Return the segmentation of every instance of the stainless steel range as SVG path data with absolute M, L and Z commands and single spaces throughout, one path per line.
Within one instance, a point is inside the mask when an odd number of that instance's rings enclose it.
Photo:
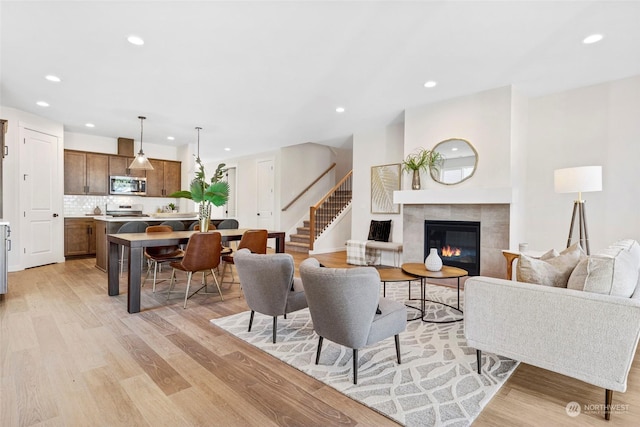
M 106 206 L 105 215 L 113 217 L 147 217 L 150 216 L 142 213 L 143 209 L 143 204 L 128 204 L 130 205 L 122 204 L 107 204 Z

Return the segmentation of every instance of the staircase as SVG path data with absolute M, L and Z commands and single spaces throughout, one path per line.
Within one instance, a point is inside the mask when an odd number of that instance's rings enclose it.
M 310 225 L 308 220 L 303 220 L 303 227 L 297 227 L 297 232 L 290 235 L 290 241 L 286 245 L 286 249 L 289 251 L 306 253 L 309 254 L 310 236 Z
M 352 190 L 337 189 L 329 194 L 316 206 L 311 208 L 312 214 L 315 219 L 315 235 L 318 236 L 336 219 L 349 204 L 352 198 Z M 286 244 L 287 250 L 308 254 L 311 247 L 311 220 L 303 220 L 303 227 L 297 227 L 297 232 L 290 235 L 290 241 Z
M 303 227 L 297 227 L 297 232 L 289 236 L 291 240 L 286 243 L 286 250 L 294 252 L 308 253 L 313 247 L 315 241 L 329 226 L 347 207 L 351 203 L 352 197 L 352 171 L 350 171 L 317 203 L 309 209 L 310 214 L 308 220 L 303 220 Z M 321 178 L 318 178 L 290 203 L 282 209 L 284 211 L 289 207 L 314 184 Z M 334 163 L 321 177 L 337 165 Z

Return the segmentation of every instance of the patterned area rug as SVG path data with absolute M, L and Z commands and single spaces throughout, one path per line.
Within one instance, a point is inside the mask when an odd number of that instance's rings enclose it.
M 251 333 L 247 332 L 249 311 L 210 321 L 219 327 L 392 419 L 407 426 L 469 426 L 515 369 L 518 362 L 491 354 L 483 354 L 482 376 L 476 374 L 476 350 L 468 347 L 464 338 L 464 322 L 441 324 L 425 323 L 418 320 L 408 322 L 406 331 L 401 334 L 402 365 L 397 364 L 394 341 L 390 338 L 359 351 L 359 364 L 358 384 L 354 386 L 352 378 L 352 351 L 325 339 L 319 365 L 314 365 L 318 339 L 314 332 L 309 313 L 306 309 L 278 319 L 277 344 L 272 344 L 271 317 L 256 313 Z M 457 298 L 455 289 L 427 284 L 426 298 L 456 306 Z M 449 320 L 461 317 L 458 312 L 442 305 L 427 302 L 427 319 Z M 386 297 L 404 301 L 408 304 L 417 306 L 419 301 L 407 299 L 407 283 L 392 283 L 387 285 Z M 408 318 L 414 318 L 419 312 L 408 307 Z M 417 282 L 412 289 L 412 297 L 420 296 Z

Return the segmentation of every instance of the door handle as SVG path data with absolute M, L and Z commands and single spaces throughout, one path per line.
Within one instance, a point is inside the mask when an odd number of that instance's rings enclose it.
M 59 216 L 59 214 L 55 213 L 52 215 L 54 218 Z

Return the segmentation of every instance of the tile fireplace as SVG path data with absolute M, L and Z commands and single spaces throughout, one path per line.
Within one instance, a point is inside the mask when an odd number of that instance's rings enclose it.
M 424 220 L 424 257 L 426 258 L 431 248 L 436 248 L 439 256 L 442 260 L 444 265 L 461 268 L 467 271 L 470 276 L 475 276 L 480 275 L 480 258 L 481 252 L 480 247 L 480 241 L 481 229 L 480 222 L 474 221 L 440 221 Z
M 474 203 L 466 204 L 457 203 L 445 204 L 415 204 L 403 204 L 403 262 L 423 262 L 428 252 L 428 243 L 425 234 L 425 221 L 474 222 L 479 224 L 481 239 L 477 256 L 478 274 L 485 276 L 505 278 L 505 261 L 501 250 L 509 248 L 510 208 L 509 203 L 495 204 Z M 454 265 L 443 257 L 443 263 L 465 269 L 473 274 L 472 270 L 464 266 Z

